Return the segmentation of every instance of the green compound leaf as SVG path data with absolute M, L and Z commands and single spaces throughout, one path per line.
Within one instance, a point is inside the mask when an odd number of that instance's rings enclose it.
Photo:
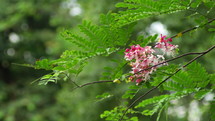
M 121 118 L 123 114 L 123 113 L 126 109 L 126 107 L 118 106 L 120 107 L 115 107 L 113 110 L 107 111 L 108 110 L 104 111 L 104 113 L 100 115 L 100 117 L 105 119 L 107 121 L 119 121 Z M 125 116 L 124 115 L 123 120 L 130 121 L 138 121 L 138 118 L 136 117 L 129 117 Z M 126 112 L 132 114 L 138 113 L 137 112 L 131 109 L 130 109 Z
M 199 63 L 195 62 L 194 62 L 191 64 L 185 69 L 181 71 L 176 74 L 171 78 L 173 80 L 167 81 L 167 82 L 163 84 L 165 90 L 178 91 L 185 89 L 190 89 L 205 88 L 209 83 L 210 82 L 209 75 L 206 71 L 204 67 L 202 67 Z
M 197 92 L 197 90 L 193 89 L 188 89 L 186 90 L 185 90 L 174 93 L 167 95 L 162 95 L 158 96 L 148 99 L 144 100 L 138 104 L 138 105 L 134 107 L 137 108 L 143 108 L 142 114 L 147 116 L 150 115 L 150 116 L 154 114 L 155 113 L 156 113 L 160 110 L 162 110 L 162 107 L 167 103 L 172 100 L 174 100 L 178 99 L 183 98 L 183 97 L 195 92 Z
M 212 92 L 212 90 L 204 89 L 202 90 L 201 90 L 196 93 L 195 92 L 194 98 L 198 100 L 201 100 L 207 93 Z
M 101 101 L 108 98 L 112 97 L 114 95 L 109 94 L 111 93 L 106 92 L 100 95 L 97 95 L 96 97 L 97 101 Z
M 115 20 L 118 22 L 113 24 L 114 27 L 119 27 L 130 24 L 131 23 L 139 20 L 142 19 L 153 16 L 162 14 L 166 14 L 175 12 L 179 11 L 184 10 L 187 8 L 186 5 L 181 4 L 181 1 L 177 0 L 160 0 L 156 1 L 152 0 L 126 0 L 123 2 L 119 2 L 121 3 L 116 4 L 116 7 L 124 8 L 128 9 L 125 11 L 121 11 L 117 14 L 114 14 L 115 18 Z

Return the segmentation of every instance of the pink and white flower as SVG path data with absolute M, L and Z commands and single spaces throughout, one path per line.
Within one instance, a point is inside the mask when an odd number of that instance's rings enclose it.
M 132 45 L 130 49 L 126 49 L 125 54 L 125 59 L 129 61 L 131 61 L 130 64 L 132 67 L 132 71 L 129 73 L 131 73 L 135 76 L 132 77 L 132 81 L 134 81 L 135 78 L 136 83 L 139 84 L 140 82 L 148 80 L 150 78 L 150 74 L 157 69 L 155 68 L 157 67 L 150 68 L 152 69 L 146 69 L 161 62 L 165 59 L 164 58 L 162 55 L 157 56 L 153 54 L 155 52 L 154 49 L 151 48 L 151 46 L 141 47 L 139 46 L 141 45 L 135 45 L 137 46 Z
M 125 50 L 125 59 L 128 61 L 130 61 L 130 66 L 132 66 L 132 70 L 130 73 L 134 75 L 130 77 L 129 76 L 129 80 L 134 81 L 138 84 L 142 82 L 142 81 L 146 81 L 150 79 L 150 75 L 159 67 L 154 65 L 156 65 L 164 61 L 165 59 L 163 55 L 155 55 L 155 50 L 150 46 L 142 47 L 139 45 L 134 45 Z M 173 45 L 167 42 L 172 42 L 172 38 L 166 39 L 165 40 L 166 36 L 161 36 L 159 42 L 157 42 L 155 48 L 161 49 L 162 52 L 167 55 L 173 55 L 175 50 L 178 46 L 177 45 Z M 164 65 L 167 63 L 163 64 Z M 151 67 L 153 68 L 148 68 Z M 153 66 L 155 67 L 152 67 Z
M 166 36 L 162 36 L 161 34 L 161 37 L 159 41 L 158 43 L 157 41 L 155 48 L 158 48 L 162 50 L 160 51 L 164 52 L 162 53 L 167 55 L 170 56 L 170 55 L 173 56 L 174 55 L 176 50 L 178 47 L 178 45 L 174 45 L 167 42 L 172 42 L 172 38 L 166 39 L 165 40 Z

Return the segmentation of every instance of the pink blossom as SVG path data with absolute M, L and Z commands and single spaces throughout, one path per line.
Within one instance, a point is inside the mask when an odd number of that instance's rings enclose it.
M 126 49 L 125 54 L 125 59 L 129 61 L 131 61 L 130 64 L 132 67 L 132 71 L 130 73 L 134 74 L 134 77 L 130 78 L 133 82 L 135 80 L 138 85 L 140 82 L 148 80 L 150 78 L 150 74 L 157 69 L 155 68 L 157 67 L 150 68 L 152 69 L 148 69 L 146 68 L 148 68 L 161 62 L 164 60 L 164 57 L 160 57 L 163 55 L 158 56 L 154 55 L 155 50 L 151 48 L 151 46 L 142 47 L 139 45 L 132 45 L 130 49 Z M 143 70 L 145 69 L 147 69 L 147 70 Z
M 172 38 L 167 38 L 169 39 L 165 40 L 166 36 L 162 36 L 162 35 L 161 33 L 161 37 L 159 41 L 160 42 L 166 42 L 164 43 L 168 42 L 172 42 Z
M 142 78 L 141 80 L 140 78 L 135 81 L 139 84 L 141 81 L 142 83 Z
M 128 61 L 130 61 L 130 66 L 132 66 L 132 70 L 130 73 L 134 75 L 130 77 L 129 76 L 129 80 L 134 81 L 138 84 L 142 82 L 142 81 L 146 81 L 150 79 L 150 75 L 159 67 L 154 65 L 156 65 L 164 61 L 165 59 L 163 55 L 156 55 L 154 54 L 155 50 L 150 46 L 142 47 L 139 45 L 132 45 L 131 47 L 126 49 L 125 52 L 125 59 Z M 166 39 L 165 40 L 166 36 L 161 36 L 161 37 L 158 43 L 157 41 L 155 48 L 161 49 L 162 52 L 167 55 L 173 55 L 175 51 L 178 46 L 169 43 L 167 42 L 172 42 L 172 38 Z M 151 67 L 153 68 L 147 69 L 150 67 Z M 167 63 L 163 64 L 164 65 Z M 153 67 L 151 66 L 155 66 Z
M 169 55 L 173 56 L 175 53 L 175 51 L 178 47 L 178 45 L 174 45 L 167 42 L 172 42 L 172 38 L 166 39 L 165 40 L 166 36 L 162 36 L 161 34 L 161 37 L 159 41 L 158 43 L 157 41 L 155 48 L 157 48 L 161 49 L 161 51 L 165 54 L 169 56 Z

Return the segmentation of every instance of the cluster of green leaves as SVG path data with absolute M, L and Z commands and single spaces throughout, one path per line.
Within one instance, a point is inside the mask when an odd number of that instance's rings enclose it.
M 151 42 L 155 41 L 158 35 L 150 36 L 146 38 L 142 39 L 143 37 L 141 36 L 135 41 L 129 39 L 131 35 L 132 29 L 135 24 L 130 24 L 141 19 L 148 17 L 162 14 L 166 14 L 176 12 L 179 10 L 185 10 L 189 7 L 195 8 L 202 4 L 202 1 L 194 1 L 186 2 L 188 1 L 170 0 L 171 1 L 161 0 L 157 1 L 149 0 L 145 1 L 141 0 L 124 0 L 126 1 L 116 4 L 116 7 L 127 8 L 126 10 L 115 13 L 109 13 L 106 15 L 101 15 L 100 20 L 100 25 L 95 25 L 88 21 L 84 21 L 79 27 L 80 29 L 80 33 L 75 34 L 68 30 L 66 30 L 61 34 L 64 39 L 70 41 L 72 45 L 77 46 L 72 50 L 67 50 L 63 53 L 59 59 L 55 60 L 49 60 L 45 59 L 36 62 L 35 67 L 37 69 L 41 69 L 52 70 L 54 73 L 49 76 L 50 78 L 55 73 L 60 73 L 59 76 L 62 73 L 73 74 L 78 75 L 86 64 L 89 59 L 93 57 L 100 56 L 108 56 L 117 51 L 121 50 L 121 54 L 125 47 L 131 44 L 140 44 L 141 46 L 145 46 Z M 123 73 L 121 68 L 123 62 L 118 61 L 118 68 L 114 67 L 115 72 L 111 74 L 109 73 L 112 68 L 106 67 L 106 75 L 110 76 L 106 79 L 111 79 L 119 78 Z M 142 43 L 138 43 L 138 40 L 142 40 Z M 207 2 L 206 1 L 207 5 L 211 2 Z M 41 79 L 47 82 L 47 80 Z M 43 84 L 48 84 L 46 83 L 40 83 Z M 105 79 L 107 78 L 103 78 L 101 79 Z
M 186 68 L 174 75 L 168 82 L 164 83 L 160 89 L 163 91 L 167 91 L 171 93 L 169 94 L 165 94 L 146 99 L 141 102 L 136 106 L 134 108 L 137 110 L 132 110 L 145 116 L 151 116 L 156 113 L 160 114 L 157 116 L 157 120 L 159 120 L 161 112 L 166 108 L 168 108 L 169 102 L 172 100 L 177 100 L 182 98 L 186 96 L 193 96 L 193 98 L 197 100 L 201 100 L 206 94 L 213 91 L 211 85 L 213 85 L 214 81 L 214 74 L 210 74 L 206 72 L 205 68 L 200 65 L 199 63 L 195 62 L 191 64 Z M 174 65 L 170 65 L 168 66 L 164 66 L 158 69 L 156 73 L 152 79 L 151 78 L 150 82 L 145 85 L 141 86 L 130 86 L 128 90 L 126 92 L 122 97 L 123 98 L 134 99 L 134 96 L 138 93 L 140 89 L 145 88 L 150 88 L 159 84 L 163 79 L 169 75 L 171 75 L 177 68 L 178 67 Z M 110 112 L 106 111 L 102 114 L 102 117 L 109 117 L 110 113 L 117 113 L 114 108 L 113 110 L 108 111 Z M 118 112 L 122 113 L 124 112 L 123 108 L 122 110 L 118 110 Z M 126 113 L 129 114 L 129 112 Z
M 186 10 L 187 8 L 187 4 L 184 4 L 184 1 L 178 0 L 160 0 L 156 1 L 150 0 L 126 0 L 123 2 L 121 2 L 115 5 L 117 6 L 115 7 L 126 8 L 128 9 L 125 11 L 120 11 L 119 13 L 115 14 L 115 20 L 118 22 L 114 25 L 120 27 L 121 26 L 126 25 L 133 22 L 149 17 L 158 15 L 162 14 L 166 14 L 176 12 L 182 10 Z
M 81 32 L 80 34 L 74 34 L 70 32 L 72 31 L 66 30 L 62 33 L 62 37 L 71 42 L 72 45 L 76 48 L 72 50 L 67 50 L 62 54 L 60 58 L 56 60 L 52 60 L 44 59 L 36 62 L 35 66 L 33 66 L 37 69 L 42 69 L 51 70 L 55 73 L 51 74 L 49 74 L 49 78 L 54 76 L 50 76 L 54 74 L 60 75 L 59 73 L 65 73 L 78 75 L 86 64 L 88 59 L 98 56 L 108 56 L 115 52 L 117 52 L 120 48 L 124 47 L 129 39 L 129 38 L 132 28 L 131 26 L 122 28 L 121 29 L 117 29 L 109 27 L 108 23 L 110 18 L 111 20 L 110 14 L 106 15 L 102 15 L 101 18 L 101 24 L 100 26 L 96 25 L 94 25 L 90 22 L 86 21 L 83 21 L 83 24 L 79 25 Z M 45 81 L 45 83 L 42 82 L 41 84 L 47 84 L 48 80 L 54 80 L 52 79 L 48 79 L 44 80 L 43 76 L 41 81 Z
M 120 120 L 120 119 L 123 114 L 122 110 L 123 111 L 127 110 L 126 109 L 125 107 L 119 106 L 120 107 L 115 107 L 114 109 L 110 111 L 106 111 L 102 114 L 100 116 L 101 118 L 105 118 L 105 120 L 110 121 L 116 121 Z M 132 117 L 130 118 L 126 116 L 122 119 L 128 121 L 138 121 L 138 117 Z M 136 112 L 131 109 L 127 111 L 132 114 L 138 113 Z
M 159 111 L 159 109 L 162 110 L 162 106 L 164 106 L 171 100 L 176 100 L 181 98 L 190 94 L 193 94 L 195 99 L 200 100 L 208 93 L 212 91 L 210 88 L 209 83 L 212 82 L 212 78 L 210 78 L 211 75 L 206 72 L 204 67 L 202 67 L 199 63 L 193 62 L 195 63 L 190 64 L 187 68 L 181 71 L 176 74 L 167 82 L 163 84 L 163 90 L 171 92 L 169 95 L 163 94 L 165 95 L 156 96 L 152 98 L 148 99 L 145 100 L 138 104 L 135 108 L 144 108 L 147 106 L 152 105 L 151 108 L 153 107 L 153 109 L 152 110 L 146 109 L 143 110 L 142 114 L 145 115 L 153 115 L 154 113 Z M 162 81 L 162 78 L 160 78 L 160 81 Z
M 126 9 L 117 13 L 109 13 L 106 15 L 101 15 L 99 25 L 95 25 L 88 21 L 84 21 L 79 27 L 81 33 L 75 34 L 68 30 L 62 32 L 62 37 L 71 42 L 75 47 L 73 50 L 66 50 L 58 60 L 50 60 L 44 59 L 40 61 L 37 61 L 34 67 L 40 69 L 52 70 L 53 73 L 43 76 L 40 81 L 40 84 L 46 84 L 49 82 L 56 82 L 61 74 L 73 74 L 76 76 L 81 72 L 89 59 L 98 56 L 109 56 L 118 52 L 120 55 L 128 45 L 139 44 L 145 46 L 150 43 L 155 41 L 158 35 L 151 36 L 144 38 L 141 36 L 135 40 L 130 40 L 132 29 L 135 24 L 134 22 L 148 17 L 156 16 L 162 14 L 167 14 L 184 10 L 193 11 L 199 15 L 203 14 L 202 7 L 209 14 L 204 18 L 210 18 L 211 14 L 214 9 L 214 3 L 206 0 L 193 0 L 189 1 L 183 0 L 156 0 L 158 1 L 150 0 L 124 0 L 124 2 L 119 3 L 115 6 L 122 8 L 126 8 Z M 159 89 L 163 91 L 167 91 L 172 93 L 157 96 L 141 101 L 135 108 L 137 111 L 130 109 L 126 113 L 132 115 L 130 119 L 128 115 L 123 118 L 126 120 L 135 121 L 139 119 L 132 114 L 138 113 L 145 115 L 152 115 L 155 113 L 159 112 L 159 116 L 163 109 L 167 106 L 170 101 L 182 98 L 191 94 L 194 94 L 194 98 L 200 100 L 209 92 L 213 91 L 210 86 L 210 84 L 214 85 L 214 75 L 208 74 L 204 68 L 199 64 L 195 62 L 190 65 L 176 74 L 168 81 L 162 85 Z M 123 98 L 133 99 L 138 91 L 142 88 L 150 88 L 157 85 L 161 82 L 168 76 L 173 74 L 173 72 L 179 67 L 176 65 L 171 65 L 160 68 L 152 77 L 154 77 L 150 81 L 143 84 L 145 86 L 131 86 L 129 90 L 123 95 Z M 122 74 L 124 73 L 123 69 L 127 63 L 122 60 L 113 61 L 117 63 L 118 67 L 106 67 L 102 79 L 109 79 L 113 80 L 117 78 L 122 80 L 126 80 L 127 74 Z M 103 112 L 100 117 L 108 120 L 119 120 L 126 109 L 126 107 L 118 106 L 112 110 Z M 99 98 L 105 98 L 109 97 L 107 94 L 99 96 Z M 144 41 L 137 41 L 142 40 Z
M 205 88 L 208 84 L 211 81 L 207 72 L 206 71 L 200 64 L 196 63 L 193 63 L 187 67 L 187 70 L 189 71 L 181 71 L 174 75 L 172 78 L 173 81 L 169 81 L 163 85 L 165 90 L 175 91 L 179 91 L 183 88 L 184 89 L 203 88 Z

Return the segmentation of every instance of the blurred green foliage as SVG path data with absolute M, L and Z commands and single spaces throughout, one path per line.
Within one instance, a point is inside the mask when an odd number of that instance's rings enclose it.
M 58 85 L 52 84 L 48 86 L 39 86 L 35 83 L 31 84 L 31 82 L 45 74 L 49 73 L 49 71 L 36 71 L 30 68 L 18 66 L 12 63 L 24 64 L 25 63 L 32 64 L 36 61 L 44 58 L 55 59 L 67 48 L 73 48 L 59 36 L 60 31 L 67 28 L 76 31 L 77 24 L 80 24 L 82 19 L 87 18 L 91 18 L 96 24 L 100 13 L 104 13 L 114 6 L 115 1 L 108 2 L 104 0 L 57 0 L 45 1 L 41 0 L 37 1 L 33 0 L 1 0 L 0 3 L 1 10 L 0 11 L 0 83 L 0 120 L 9 121 L 19 121 L 23 120 L 34 121 L 50 120 L 57 121 L 73 120 L 77 121 L 90 120 L 99 120 L 99 115 L 102 111 L 98 112 L 103 108 L 87 104 L 92 103 L 88 97 L 94 97 L 96 96 L 95 92 L 99 91 L 99 88 L 95 88 L 94 92 L 88 94 L 84 94 L 86 90 L 81 90 L 74 92 L 71 91 L 74 85 L 70 84 L 70 85 L 62 83 Z M 84 111 L 87 109 L 98 109 L 93 111 Z M 96 72 L 90 75 L 96 76 Z M 77 15 L 77 9 L 80 10 Z
M 38 86 L 36 83 L 30 84 L 36 79 L 46 74 L 50 73 L 50 71 L 34 70 L 34 69 L 18 66 L 12 63 L 17 63 L 21 64 L 26 63 L 32 64 L 36 61 L 46 58 L 51 59 L 57 59 L 64 50 L 74 48 L 71 44 L 63 39 L 60 34 L 65 28 L 75 33 L 81 33 L 77 31 L 77 24 L 81 24 L 82 19 L 90 20 L 96 25 L 99 21 L 100 13 L 106 13 L 110 10 L 115 11 L 121 10 L 123 8 L 115 8 L 114 5 L 122 0 L 54 0 L 47 1 L 37 0 L 1 0 L 0 3 L 0 89 L 0 120 L 7 121 L 20 121 L 24 120 L 33 121 L 63 121 L 67 120 L 72 121 L 102 121 L 99 116 L 103 111 L 112 109 L 117 105 L 126 103 L 121 98 L 121 96 L 129 86 L 134 84 L 117 85 L 97 84 L 79 89 L 73 90 L 75 86 L 71 80 L 64 82 L 62 79 L 58 84 L 50 83 L 46 86 Z M 131 40 L 136 40 L 140 34 L 146 36 L 151 34 L 147 30 L 153 22 L 161 22 L 169 32 L 169 36 L 205 22 L 209 18 L 214 17 L 213 13 L 205 13 L 207 6 L 201 5 L 197 10 L 186 12 L 182 11 L 176 14 L 171 14 L 152 17 L 139 21 L 135 27 Z M 174 40 L 180 47 L 180 53 L 193 52 L 200 52 L 215 44 L 215 36 L 214 31 L 210 32 L 206 29 L 199 29 Z M 99 80 L 105 66 L 113 67 L 116 65 L 109 59 L 119 59 L 120 57 L 114 54 L 110 57 L 99 57 L 90 61 L 77 78 L 72 78 L 80 84 Z M 202 58 L 200 62 L 206 67 L 207 71 L 212 72 L 215 70 L 214 59 L 215 52 L 214 51 Z M 200 102 L 202 113 L 202 119 L 208 119 L 207 110 L 210 106 L 204 104 Z M 186 121 L 188 116 L 188 111 L 187 116 L 182 118 L 176 115 L 171 115 L 169 120 L 182 121 Z M 143 116 L 139 118 L 145 121 L 151 121 L 157 119 L 154 116 L 150 117 Z M 190 56 L 175 62 L 178 63 L 189 60 Z M 188 104 L 188 97 L 180 101 L 184 104 Z M 206 17 L 196 16 L 195 12 L 206 15 Z M 98 95 L 104 95 L 104 99 L 97 99 Z M 149 96 L 152 97 L 159 92 L 154 92 Z M 165 120 L 164 115 L 160 120 Z M 215 25 L 207 25 L 211 28 Z M 106 68 L 107 72 L 111 70 Z

